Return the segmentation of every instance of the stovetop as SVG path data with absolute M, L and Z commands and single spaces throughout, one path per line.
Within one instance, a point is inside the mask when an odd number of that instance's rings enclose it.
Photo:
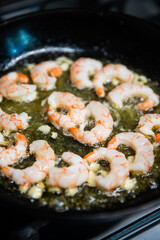
M 76 221 L 66 222 L 57 222 L 52 220 L 39 218 L 21 213 L 17 214 L 15 210 L 6 208 L 0 209 L 1 219 L 1 224 L 0 239 L 19 240 L 41 240 L 66 239 L 92 239 L 90 240 L 107 239 L 113 240 L 124 239 L 141 240 L 160 239 L 160 206 L 152 206 L 152 208 L 131 215 L 122 219 L 109 222 L 107 221 L 100 221 L 80 223 Z M 82 0 L 9 0 L 0 0 L 0 21 L 24 14 L 47 9 L 74 7 L 85 7 L 115 11 L 139 17 L 160 25 L 160 0 Z
M 29 213 L 29 215 L 22 213 L 17 213 L 17 210 L 5 209 L 1 210 L 1 219 L 3 219 L 3 223 L 1 223 L 1 232 L 0 239 L 19 240 L 51 240 L 56 239 L 85 240 L 96 240 L 100 239 L 105 240 L 125 240 L 129 239 L 136 240 L 148 240 L 152 239 L 157 240 L 159 235 L 160 211 L 159 206 L 155 205 L 148 209 L 131 214 L 124 218 L 120 218 L 116 220 L 101 219 L 97 220 L 70 220 L 61 220 L 63 221 L 56 220 L 52 220 L 44 218 L 35 217 Z

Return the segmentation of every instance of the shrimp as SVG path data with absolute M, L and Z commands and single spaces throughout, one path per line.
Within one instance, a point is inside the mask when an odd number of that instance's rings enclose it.
M 0 165 L 3 166 L 7 166 L 16 162 L 23 157 L 27 155 L 26 150 L 27 152 L 27 147 L 28 145 L 26 137 L 23 134 L 17 133 L 15 134 L 16 144 L 15 146 L 13 145 L 7 149 L 4 147 L 0 147 Z
M 93 88 L 93 83 L 89 78 L 89 76 L 93 75 L 97 71 L 101 69 L 102 67 L 102 66 L 101 62 L 94 59 L 88 58 L 79 58 L 78 60 L 73 63 L 70 69 L 70 78 L 72 82 L 76 87 L 76 88 L 80 89 L 89 88 Z
M 62 74 L 62 70 L 60 66 L 53 61 L 44 61 L 46 62 L 42 62 L 36 65 L 31 68 L 31 75 L 32 81 L 42 90 L 46 90 L 44 91 L 50 90 L 54 88 L 55 88 L 56 81 L 58 76 L 59 76 Z
M 135 160 L 129 164 L 130 166 L 130 170 L 132 171 L 139 172 L 143 174 L 147 174 L 152 166 L 154 162 L 154 159 L 153 146 L 148 139 L 143 136 L 143 135 L 139 133 L 128 132 L 124 132 L 119 134 L 118 134 L 114 137 L 111 140 L 108 144 L 108 148 L 111 149 L 116 149 L 120 144 L 124 144 L 131 147 L 136 151 Z
M 21 73 L 13 72 L 11 72 L 5 75 L 0 78 L 0 94 L 4 97 L 11 100 L 15 101 L 30 102 L 34 100 L 36 98 L 37 94 L 36 90 L 36 86 L 31 84 L 25 84 L 29 82 L 29 78 L 25 75 Z
M 108 82 L 111 82 L 113 78 L 117 78 L 119 80 L 123 82 L 131 82 L 131 79 L 132 81 L 134 75 L 126 66 L 119 64 L 108 64 L 101 69 L 101 70 L 96 73 L 93 81 L 93 85 L 96 92 L 99 97 L 104 97 L 105 95 L 104 87 L 103 85 Z
M 122 108 L 123 102 L 125 99 L 133 97 L 142 97 L 147 100 L 137 105 L 137 108 L 141 110 L 146 111 L 158 105 L 159 103 L 159 96 L 153 92 L 153 90 L 149 87 L 144 85 L 132 83 L 125 83 L 118 86 L 111 91 L 109 93 L 107 97 L 110 102 L 111 102 L 119 108 Z
M 87 144 L 91 146 L 92 145 L 103 141 L 106 140 L 112 131 L 113 127 L 113 120 L 108 108 L 99 102 L 95 101 L 92 101 L 87 105 L 86 110 L 86 118 L 91 116 L 94 117 L 95 121 L 95 127 L 94 127 L 89 131 L 84 131 L 85 125 L 85 120 L 80 126 L 80 128 L 74 127 L 70 129 L 70 134 L 77 140 L 82 143 L 83 143 Z
M 136 131 L 141 133 L 145 135 L 151 135 L 154 139 L 156 138 L 155 134 L 152 130 L 153 127 L 155 126 L 159 127 L 160 125 L 160 114 L 147 114 L 145 115 L 141 117 L 140 116 L 140 120 L 136 129 Z
M 70 165 L 72 166 L 60 168 L 55 167 L 50 170 L 49 173 L 48 185 L 64 188 L 71 188 L 82 185 L 83 183 L 87 181 L 88 177 L 88 166 L 85 160 L 78 155 L 74 153 L 70 152 L 64 152 L 62 155 L 62 159 Z
M 4 144 L 4 138 L 1 132 L 0 134 L 0 144 Z
M 109 149 L 102 147 L 101 147 L 97 149 L 94 149 L 94 151 L 86 155 L 84 158 L 88 163 L 91 163 L 97 160 L 103 160 L 109 161 L 110 165 L 110 172 L 105 177 L 101 176 L 97 176 L 96 179 L 97 186 L 104 190 L 111 191 L 123 184 L 126 180 L 129 174 L 129 164 L 123 153 L 113 149 Z
M 74 127 L 77 125 L 78 125 L 84 121 L 85 113 L 86 112 L 84 103 L 77 97 L 74 95 L 70 93 L 66 92 L 54 92 L 49 96 L 48 101 L 50 107 L 47 110 L 47 114 L 49 119 L 54 126 L 59 129 L 59 128 L 63 128 L 67 130 L 72 127 Z M 62 110 L 61 112 L 57 112 L 56 109 L 58 110 L 58 109 Z
M 36 160 L 33 165 L 24 169 L 16 169 L 12 167 L 6 166 L 1 167 L 1 171 L 4 175 L 13 180 L 16 184 L 21 185 L 25 185 L 29 186 L 42 180 L 46 177 L 49 172 L 50 169 L 54 167 L 55 161 L 55 155 L 54 151 L 45 140 L 38 140 L 33 142 L 30 145 L 30 154 L 35 154 L 36 158 Z
M 19 114 L 12 114 L 10 115 L 2 111 L 1 107 L 0 109 L 0 128 L 3 129 L 7 130 L 14 131 L 21 129 L 26 129 L 28 126 L 28 122 L 29 118 L 27 113 L 24 112 L 18 115 Z

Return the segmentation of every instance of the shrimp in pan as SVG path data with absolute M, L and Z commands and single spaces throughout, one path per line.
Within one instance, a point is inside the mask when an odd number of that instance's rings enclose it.
M 42 90 L 50 90 L 54 88 L 55 88 L 56 80 L 57 82 L 57 77 L 61 75 L 62 74 L 62 70 L 60 66 L 53 61 L 44 61 L 46 62 L 42 62 L 36 65 L 31 68 L 31 76 L 32 80 L 37 86 L 39 88 Z
M 42 180 L 46 177 L 49 172 L 50 169 L 54 167 L 55 161 L 55 156 L 54 151 L 45 140 L 37 140 L 30 144 L 30 154 L 35 154 L 36 158 L 36 160 L 33 165 L 24 169 L 16 169 L 12 167 L 7 166 L 1 167 L 1 171 L 4 175 L 13 180 L 16 184 L 21 185 L 30 185 L 38 182 Z
M 11 100 L 16 101 L 25 102 L 29 102 L 34 101 L 37 95 L 36 88 L 36 86 L 32 84 L 26 84 L 29 82 L 29 78 L 25 75 L 21 73 L 13 72 L 11 72 L 5 75 L 0 78 L 0 94 L 4 97 Z
M 15 131 L 19 129 L 26 129 L 28 126 L 28 122 L 29 118 L 27 113 L 24 112 L 20 114 L 11 114 L 11 115 L 6 113 L 2 111 L 1 107 L 0 109 L 0 128 L 3 129 L 8 130 Z
M 123 184 L 127 178 L 129 174 L 129 164 L 123 153 L 113 149 L 109 149 L 102 147 L 101 147 L 97 149 L 94 149 L 94 151 L 86 155 L 84 158 L 88 163 L 91 163 L 97 160 L 101 160 L 103 159 L 110 162 L 110 172 L 105 177 L 101 176 L 97 176 L 96 178 L 97 186 L 104 190 L 109 191 L 111 191 Z
M 49 172 L 49 176 L 48 185 L 64 188 L 72 188 L 80 185 L 87 181 L 88 177 L 88 166 L 85 160 L 78 155 L 74 153 L 70 152 L 64 152 L 62 155 L 62 159 L 70 165 L 72 166 L 60 168 L 56 167 L 52 168 Z
M 91 101 L 86 107 L 86 119 L 90 117 L 93 117 L 95 120 L 95 127 L 94 127 L 89 131 L 85 131 L 84 129 L 87 121 L 84 121 L 82 124 L 81 123 L 79 129 L 78 127 L 74 127 L 70 129 L 70 134 L 78 141 L 85 144 L 92 145 L 103 141 L 106 140 L 112 131 L 113 127 L 113 120 L 108 108 L 99 102 L 95 101 Z
M 77 97 L 74 95 L 70 93 L 66 92 L 54 92 L 49 96 L 48 101 L 49 107 L 47 110 L 47 114 L 49 119 L 54 126 L 59 129 L 59 128 L 63 128 L 66 130 L 75 126 L 78 125 L 84 121 L 85 113 L 86 112 L 84 103 Z M 57 110 L 59 109 L 60 111 L 58 112 Z
M 136 129 L 136 131 L 141 133 L 145 135 L 149 135 L 151 136 L 156 140 L 159 135 L 158 133 L 155 137 L 155 134 L 152 129 L 154 127 L 160 127 L 160 114 L 147 114 L 145 115 L 141 117 L 140 116 L 140 120 Z
M 13 145 L 7 149 L 4 147 L 0 147 L 0 164 L 1 166 L 5 166 L 10 165 L 16 162 L 23 157 L 25 157 L 27 154 L 27 147 L 28 145 L 26 137 L 23 134 L 17 133 L 15 134 L 16 144 L 15 146 Z
M 139 133 L 128 132 L 124 132 L 119 134 L 118 134 L 114 137 L 111 140 L 108 144 L 108 148 L 111 149 L 117 149 L 120 144 L 124 144 L 134 149 L 136 153 L 134 161 L 129 164 L 130 166 L 130 170 L 132 171 L 139 172 L 143 174 L 144 174 L 148 173 L 154 162 L 154 159 L 153 146 L 148 139 L 144 137 L 145 136 Z
M 93 85 L 96 92 L 99 97 L 104 97 L 105 95 L 104 87 L 103 85 L 108 82 L 112 81 L 113 78 L 116 78 L 122 82 L 131 82 L 131 79 L 132 81 L 134 75 L 126 66 L 119 64 L 108 64 L 101 69 L 101 70 L 96 73 L 93 81 Z
M 119 108 L 122 108 L 123 104 L 123 101 L 129 98 L 134 97 L 142 97 L 147 100 L 144 101 L 144 102 L 138 104 L 137 107 L 137 108 L 141 110 L 146 111 L 158 105 L 159 103 L 159 98 L 157 94 L 155 94 L 151 88 L 147 86 L 139 84 L 131 83 L 125 83 L 118 86 L 111 91 L 109 92 L 107 97 L 109 101 Z
M 94 59 L 88 58 L 81 58 L 79 59 L 73 63 L 70 69 L 70 78 L 72 82 L 76 87 L 76 88 L 80 89 L 89 88 L 93 88 L 93 83 L 89 78 L 89 76 L 91 76 L 95 74 L 96 72 L 102 68 L 102 65 L 100 61 Z

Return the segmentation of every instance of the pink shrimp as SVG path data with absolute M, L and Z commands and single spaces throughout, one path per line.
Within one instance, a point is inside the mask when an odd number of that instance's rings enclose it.
M 100 147 L 102 148 L 94 149 L 94 151 L 86 155 L 84 158 L 88 163 L 91 163 L 97 160 L 101 160 L 103 159 L 110 162 L 110 172 L 105 177 L 101 176 L 97 176 L 96 179 L 97 185 L 103 190 L 112 191 L 121 185 L 125 182 L 129 174 L 129 164 L 127 160 L 124 155 L 120 152 L 116 150 L 104 148 L 105 147 Z
M 31 75 L 32 81 L 42 90 L 46 90 L 44 91 L 50 90 L 54 88 L 55 88 L 56 81 L 58 76 L 59 76 L 62 74 L 62 70 L 60 66 L 53 61 L 46 61 L 38 64 L 31 68 Z
M 54 167 L 55 161 L 55 155 L 53 150 L 46 141 L 42 140 L 37 140 L 30 144 L 30 154 L 35 154 L 36 156 L 36 160 L 33 165 L 24 169 L 16 169 L 12 167 L 6 166 L 1 167 L 1 171 L 4 175 L 13 180 L 16 184 L 21 185 L 30 185 L 38 182 L 43 180 L 47 175 L 48 174 L 50 169 Z
M 151 135 L 156 141 L 156 139 L 158 140 L 157 138 L 158 134 L 155 135 L 155 134 L 152 129 L 154 127 L 160 127 L 160 114 L 147 114 L 145 115 L 141 117 L 140 116 L 140 120 L 136 129 L 136 131 L 141 133 L 145 135 Z
M 27 113 L 24 112 L 20 114 L 11 114 L 11 115 L 4 112 L 3 112 L 1 108 L 0 109 L 0 128 L 3 129 L 13 131 L 15 131 L 19 129 L 26 129 L 28 126 L 28 122 L 29 118 Z
M 143 102 L 138 104 L 137 107 L 137 108 L 141 110 L 146 111 L 158 105 L 159 103 L 159 96 L 153 92 L 153 90 L 149 87 L 144 85 L 132 83 L 125 83 L 118 86 L 111 91 L 109 93 L 107 97 L 108 100 L 112 103 L 119 108 L 122 108 L 123 105 L 123 101 L 128 98 L 135 97 L 142 97 L 146 99 L 148 99 Z
M 154 159 L 153 146 L 148 139 L 143 136 L 143 135 L 139 133 L 128 132 L 125 132 L 118 134 L 112 138 L 110 142 L 108 144 L 108 148 L 111 149 L 116 149 L 120 144 L 124 144 L 131 147 L 136 151 L 135 160 L 131 163 L 130 164 L 130 170 L 132 171 L 139 172 L 144 174 L 148 173 L 154 162 Z
M 71 67 L 70 72 L 70 77 L 72 82 L 76 87 L 76 88 L 80 89 L 89 88 L 93 88 L 93 84 L 91 80 L 89 79 L 89 75 L 95 74 L 96 71 L 100 70 L 102 66 L 101 62 L 94 59 L 88 58 L 80 58 L 74 62 Z
M 116 78 L 122 82 L 130 82 L 133 78 L 134 74 L 125 66 L 121 64 L 108 64 L 101 69 L 101 70 L 96 73 L 93 81 L 93 85 L 96 92 L 99 97 L 104 97 L 105 95 L 105 93 L 103 85 L 108 82 L 111 82 L 113 78 Z
M 15 146 L 13 145 L 7 149 L 4 147 L 0 147 L 0 165 L 3 166 L 7 166 L 12 164 L 16 162 L 23 157 L 27 155 L 27 147 L 28 145 L 26 137 L 22 134 L 16 133 L 15 136 L 16 141 L 16 145 Z
M 0 78 L 0 94 L 4 97 L 8 99 L 10 99 L 14 101 L 30 102 L 34 100 L 35 99 L 37 94 L 36 91 L 36 86 L 31 84 L 26 84 L 29 82 L 29 78 L 25 75 L 21 73 L 13 72 L 11 72 L 7 74 Z M 20 84 L 17 84 L 18 83 Z
M 78 125 L 84 121 L 85 113 L 86 112 L 84 103 L 77 97 L 74 95 L 70 93 L 66 92 L 54 92 L 49 96 L 48 101 L 50 107 L 47 110 L 47 114 L 49 119 L 54 126 L 59 129 L 59 128 L 63 128 L 66 130 L 77 125 Z M 55 110 L 59 109 L 57 108 L 62 109 L 62 113 Z M 67 111 L 67 114 L 63 113 L 63 110 Z
M 78 155 L 71 152 L 64 152 L 62 155 L 62 159 L 70 165 L 72 166 L 60 168 L 55 167 L 50 170 L 49 175 L 48 185 L 64 188 L 71 188 L 82 185 L 83 183 L 87 181 L 88 177 L 88 166 L 85 160 L 83 159 Z
M 82 124 L 81 123 L 79 129 L 78 127 L 74 127 L 70 128 L 70 134 L 77 140 L 82 143 L 84 143 L 90 145 L 90 146 L 96 143 L 98 143 L 106 140 L 112 131 L 113 127 L 113 120 L 109 111 L 108 108 L 99 102 L 95 101 L 92 101 L 87 105 L 86 110 L 86 118 L 93 117 L 95 120 L 95 127 L 94 127 L 89 131 L 84 131 L 85 126 L 87 122 L 88 121 L 84 121 Z

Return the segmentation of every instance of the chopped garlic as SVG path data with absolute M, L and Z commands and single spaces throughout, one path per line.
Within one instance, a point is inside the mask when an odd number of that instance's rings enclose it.
M 108 172 L 104 170 L 100 170 L 96 173 L 98 173 L 103 177 L 107 176 L 108 174 Z
M 48 134 L 49 133 L 51 128 L 47 125 L 43 125 L 41 126 L 36 130 L 43 132 L 44 134 Z
M 67 71 L 69 68 L 69 66 L 74 62 L 72 60 L 66 57 L 63 56 L 58 58 L 54 61 L 59 65 L 60 65 L 63 71 Z
M 52 132 L 51 138 L 56 139 L 58 135 L 58 133 L 56 132 Z
M 112 80 L 112 84 L 115 86 L 117 86 L 120 82 L 118 79 L 114 78 Z
M 58 187 L 49 187 L 48 190 L 49 192 L 53 192 L 54 194 L 54 192 L 61 193 L 62 190 Z
M 90 164 L 89 168 L 90 170 L 95 172 L 99 170 L 100 168 L 100 164 L 94 162 Z
M 135 180 L 137 179 L 133 179 L 127 178 L 125 182 L 121 187 L 127 190 L 132 190 L 135 186 L 137 181 Z
M 67 71 L 69 68 L 69 67 L 68 63 L 63 63 L 62 62 L 61 67 L 63 71 Z
M 37 199 L 41 198 L 42 194 L 42 189 L 37 187 L 38 186 L 33 186 L 33 188 L 32 186 L 28 192 L 28 196 L 32 198 Z
M 42 182 L 43 181 L 39 182 L 35 185 L 38 187 L 42 189 L 46 188 L 45 187 L 44 183 Z
M 96 176 L 97 176 L 94 171 L 89 171 L 88 180 L 88 185 L 92 187 L 96 187 L 97 186 L 96 181 Z
M 76 187 L 72 188 L 70 188 L 66 189 L 66 194 L 69 196 L 73 196 L 78 192 L 78 188 Z
M 41 198 L 43 192 L 43 188 L 42 188 L 38 186 L 34 185 L 33 188 L 32 186 L 28 192 L 28 196 L 32 198 L 37 199 Z
M 132 81 L 134 83 L 144 84 L 149 81 L 147 79 L 146 77 L 142 75 L 134 74 L 134 77 Z
M 41 106 L 43 107 L 47 102 L 48 98 L 45 99 L 41 101 Z
M 27 64 L 27 69 L 30 70 L 36 65 L 32 63 L 33 64 Z
M 135 157 L 136 156 L 129 156 L 127 159 L 129 163 L 132 163 L 134 161 Z
M 25 193 L 28 191 L 29 187 L 28 185 L 20 185 L 19 188 L 20 192 Z
M 9 130 L 3 129 L 3 136 L 7 137 L 8 135 L 9 137 L 10 131 Z

